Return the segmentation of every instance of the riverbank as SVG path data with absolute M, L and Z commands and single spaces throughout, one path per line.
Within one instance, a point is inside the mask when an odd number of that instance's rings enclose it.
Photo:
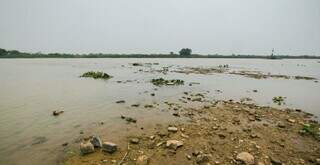
M 170 123 L 167 125 L 157 125 L 152 128 L 134 127 L 126 134 L 120 137 L 109 137 L 113 135 L 107 133 L 107 137 L 101 137 L 102 141 L 113 139 L 118 146 L 118 150 L 111 154 L 96 148 L 94 153 L 84 155 L 80 154 L 79 150 L 72 154 L 69 153 L 63 162 L 65 164 L 209 164 L 239 164 L 243 163 L 250 164 L 315 164 L 320 163 L 320 147 L 319 124 L 312 120 L 312 115 L 304 112 L 298 109 L 278 109 L 269 107 L 265 107 L 244 103 L 231 101 L 226 101 L 208 102 L 204 105 L 198 108 L 184 108 L 172 110 L 173 115 L 183 118 L 184 122 L 180 123 Z M 312 125 L 313 132 L 306 130 Z M 78 143 L 83 142 L 88 138 L 83 138 Z M 130 123 L 132 126 L 136 123 Z

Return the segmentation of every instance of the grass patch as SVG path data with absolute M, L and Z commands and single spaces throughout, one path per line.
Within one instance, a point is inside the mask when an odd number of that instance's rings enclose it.
M 300 132 L 303 134 L 308 134 L 314 137 L 316 140 L 320 141 L 320 129 L 319 125 L 313 124 L 304 124 L 302 130 Z
M 168 80 L 161 78 L 157 78 L 159 79 L 153 79 L 152 78 L 151 83 L 154 83 L 152 84 L 158 86 L 167 85 L 183 85 L 184 83 L 184 81 L 179 79 L 174 79 Z
M 113 77 L 111 76 L 106 73 L 97 71 L 98 72 L 90 71 L 85 73 L 84 73 L 79 77 L 84 77 L 88 78 L 88 77 L 96 79 L 108 79 Z

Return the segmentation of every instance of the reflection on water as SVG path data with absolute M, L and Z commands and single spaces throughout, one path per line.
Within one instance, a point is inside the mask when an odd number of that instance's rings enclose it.
M 239 100 L 244 97 L 251 97 L 256 104 L 275 106 L 272 102 L 272 96 L 283 96 L 287 97 L 285 107 L 299 108 L 320 116 L 319 106 L 320 84 L 313 81 L 301 80 L 266 79 L 261 80 L 248 78 L 239 75 L 219 74 L 208 75 L 173 73 L 169 69 L 188 66 L 212 67 L 227 64 L 234 70 L 240 70 L 261 71 L 265 73 L 280 74 L 294 76 L 298 75 L 315 77 L 320 80 L 320 64 L 315 60 L 280 60 L 246 59 L 1 59 L 0 65 L 0 164 L 40 164 L 43 160 L 53 165 L 62 149 L 61 144 L 74 138 L 82 130 L 99 131 L 97 123 L 103 121 L 106 127 L 110 127 L 110 132 L 114 132 L 127 125 L 118 117 L 122 114 L 129 115 L 137 118 L 139 122 L 144 124 L 161 123 L 176 119 L 166 112 L 166 107 L 161 104 L 165 101 L 177 101 L 185 91 L 203 92 L 209 91 L 208 96 L 213 99 L 232 99 Z M 183 79 L 187 84 L 183 86 L 156 87 L 149 83 L 150 79 L 159 77 Z M 97 70 L 105 72 L 115 77 L 109 80 L 98 80 L 79 78 L 82 73 L 90 70 Z M 152 68 L 160 69 L 164 67 L 169 67 L 168 75 L 156 72 L 142 72 L 138 70 L 148 71 Z M 131 66 L 132 62 L 159 63 L 159 65 L 143 66 Z M 52 116 L 52 111 L 61 109 L 66 112 L 57 118 Z M 145 109 L 142 105 L 160 103 L 153 109 Z M 116 100 L 126 100 L 126 104 L 116 104 Z M 132 108 L 130 104 L 142 104 L 137 108 Z M 189 87 L 188 82 L 200 82 Z M 155 96 L 150 96 L 150 93 L 155 93 Z

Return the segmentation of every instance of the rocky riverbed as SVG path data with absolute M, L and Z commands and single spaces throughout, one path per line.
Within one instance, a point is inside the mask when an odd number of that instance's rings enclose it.
M 230 100 L 228 101 L 209 101 L 197 108 L 172 108 L 171 112 L 178 117 L 183 118 L 184 122 L 179 123 L 159 124 L 152 128 L 145 129 L 141 128 L 132 128 L 133 130 L 122 136 L 114 138 L 116 142 L 105 141 L 104 139 L 110 139 L 111 134 L 107 134 L 106 137 L 101 137 L 101 146 L 93 148 L 93 143 L 90 152 L 80 153 L 79 146 L 90 143 L 91 136 L 79 140 L 77 144 L 78 150 L 75 149 L 73 154 L 66 154 L 63 164 L 136 164 L 140 165 L 155 164 L 255 164 L 259 165 L 268 164 L 320 164 L 320 128 L 319 124 L 313 120 L 312 115 L 304 112 L 298 109 L 278 109 Z M 173 107 L 179 107 L 178 104 L 169 104 Z M 109 151 L 110 147 L 112 148 L 112 152 Z M 104 130 L 108 131 L 108 127 Z

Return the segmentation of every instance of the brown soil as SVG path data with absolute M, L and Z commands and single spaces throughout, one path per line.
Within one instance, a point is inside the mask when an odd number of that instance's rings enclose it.
M 263 107 L 244 103 L 229 101 L 219 101 L 202 106 L 198 108 L 182 108 L 178 110 L 171 110 L 179 113 L 181 119 L 185 121 L 181 123 L 164 125 L 156 125 L 152 128 L 142 130 L 138 128 L 132 128 L 126 135 L 119 137 L 113 137 L 114 141 L 119 145 L 118 151 L 112 154 L 106 153 L 97 148 L 94 153 L 82 156 L 78 153 L 68 156 L 63 164 L 160 164 L 241 164 L 236 158 L 237 154 L 241 152 L 247 152 L 254 156 L 254 162 L 259 165 L 272 163 L 295 164 L 316 164 L 320 157 L 320 141 L 315 138 L 320 135 L 300 134 L 304 124 L 309 123 L 314 124 L 319 134 L 319 124 L 311 119 L 311 115 L 302 111 L 288 109 L 282 110 L 269 107 Z M 166 140 L 178 140 L 183 142 L 183 145 L 175 150 L 166 147 Z M 168 126 L 178 127 L 178 131 L 174 133 L 167 130 Z M 132 137 L 136 137 L 140 140 L 138 144 L 133 144 L 129 142 Z M 140 161 L 143 157 L 145 161 Z

